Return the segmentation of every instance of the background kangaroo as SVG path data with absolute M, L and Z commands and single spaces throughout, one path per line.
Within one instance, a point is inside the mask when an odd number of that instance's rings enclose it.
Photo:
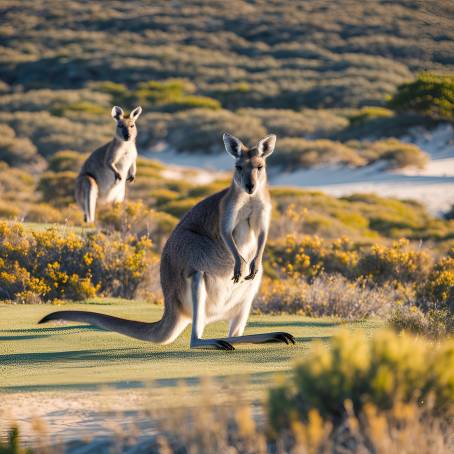
M 270 135 L 259 141 L 255 147 L 247 148 L 237 138 L 225 133 L 223 137 L 227 152 L 235 159 L 235 172 L 230 187 L 207 198 L 196 205 L 185 215 L 169 237 L 162 254 L 160 273 L 165 303 L 164 313 L 161 320 L 153 323 L 137 322 L 91 312 L 77 311 L 63 311 L 51 313 L 42 319 L 40 323 L 56 320 L 67 320 L 89 323 L 136 338 L 164 344 L 172 342 L 192 320 L 191 348 L 211 348 L 233 350 L 233 343 L 294 342 L 293 336 L 284 332 L 275 332 L 263 334 L 243 335 L 253 299 L 259 287 L 262 275 L 262 258 L 269 228 L 271 205 L 266 176 L 266 159 L 274 150 L 276 136 Z M 220 339 L 202 339 L 205 324 L 219 320 L 229 320 L 228 337 Z
M 135 178 L 137 153 L 135 141 L 137 134 L 135 123 L 142 111 L 141 106 L 136 107 L 127 117 L 119 106 L 113 106 L 111 114 L 116 123 L 116 131 L 112 141 L 95 150 L 84 163 L 76 181 L 76 200 L 84 212 L 85 222 L 93 222 L 95 218 L 95 212 L 97 200 L 108 203 L 124 201 L 126 181 L 132 182 Z

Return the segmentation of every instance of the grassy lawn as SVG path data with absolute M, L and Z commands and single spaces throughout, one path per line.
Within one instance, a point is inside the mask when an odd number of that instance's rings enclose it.
M 260 381 L 273 373 L 287 370 L 297 358 L 309 351 L 315 339 L 327 340 L 336 330 L 344 328 L 355 330 L 362 329 L 372 331 L 381 324 L 373 321 L 343 324 L 327 319 L 312 319 L 300 316 L 287 315 L 277 316 L 252 315 L 246 333 L 263 332 L 272 330 L 289 331 L 297 338 L 297 344 L 293 346 L 281 345 L 238 345 L 235 352 L 189 350 L 189 327 L 173 345 L 161 346 L 132 339 L 96 328 L 79 324 L 59 324 L 39 325 L 35 324 L 42 316 L 60 307 L 45 305 L 14 305 L 0 304 L 0 366 L 1 386 L 3 390 L 20 391 L 71 389 L 88 389 L 103 385 L 126 387 L 140 386 L 155 380 L 168 381 L 206 376 L 218 376 L 252 374 Z M 153 321 L 160 317 L 161 307 L 138 301 L 98 300 L 89 303 L 64 305 L 64 309 L 87 309 L 135 319 Z M 217 323 L 207 327 L 206 336 L 226 336 L 226 323 Z

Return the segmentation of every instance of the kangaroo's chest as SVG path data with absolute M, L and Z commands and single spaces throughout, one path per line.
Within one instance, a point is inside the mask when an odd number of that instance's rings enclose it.
M 120 151 L 120 157 L 116 165 L 120 172 L 120 174 L 127 173 L 127 172 L 133 163 L 137 158 L 137 151 L 136 147 L 131 145 L 131 146 L 126 147 Z
M 263 207 L 257 204 L 252 203 L 246 205 L 239 210 L 233 232 L 233 237 L 238 248 L 243 258 L 249 262 L 254 256 L 256 252 L 257 246 L 258 233 L 260 226 L 260 220 L 262 216 L 262 211 Z

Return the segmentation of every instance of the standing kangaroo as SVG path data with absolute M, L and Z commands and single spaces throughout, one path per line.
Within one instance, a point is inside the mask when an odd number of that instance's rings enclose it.
M 255 147 L 247 148 L 237 138 L 225 133 L 223 137 L 226 150 L 235 160 L 235 172 L 230 187 L 201 201 L 185 214 L 170 236 L 164 248 L 161 259 L 160 274 L 165 303 L 164 313 L 161 320 L 151 323 L 127 320 L 97 313 L 80 311 L 64 311 L 51 313 L 42 319 L 40 323 L 56 320 L 65 320 L 89 323 L 139 339 L 164 344 L 174 341 L 192 320 L 191 348 L 210 348 L 226 350 L 234 350 L 233 343 L 295 342 L 293 336 L 284 332 L 276 332 L 261 334 L 243 335 L 253 300 L 259 287 L 262 275 L 262 258 L 269 228 L 271 205 L 266 176 L 266 159 L 274 150 L 276 135 L 270 135 L 260 140 Z M 204 329 L 207 324 L 219 320 L 229 320 L 228 337 L 220 339 L 202 339 Z
M 94 222 L 97 200 L 109 203 L 122 202 L 125 197 L 126 181 L 131 182 L 135 180 L 137 152 L 135 141 L 137 134 L 135 123 L 142 111 L 141 106 L 137 107 L 127 116 L 119 106 L 113 106 L 111 114 L 116 123 L 115 137 L 110 142 L 95 150 L 84 163 L 76 181 L 76 200 L 84 212 L 85 222 Z

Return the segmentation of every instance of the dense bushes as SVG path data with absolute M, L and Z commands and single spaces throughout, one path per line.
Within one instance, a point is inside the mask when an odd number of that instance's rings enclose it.
M 215 4 L 206 0 L 189 5 L 161 2 L 148 6 L 138 1 L 129 2 L 127 9 L 115 8 L 100 12 L 96 5 L 87 6 L 83 1 L 71 1 L 64 10 L 58 1 L 40 1 L 24 3 L 20 17 L 14 7 L 6 7 L 1 11 L 9 27 L 1 27 L 0 34 L 4 47 L 0 75 L 3 81 L 28 88 L 55 86 L 70 88 L 82 86 L 88 81 L 111 81 L 131 88 L 146 80 L 163 80 L 173 77 L 188 79 L 197 85 L 196 95 L 214 97 L 230 110 L 242 107 L 265 107 L 299 109 L 302 105 L 314 107 L 333 106 L 372 105 L 383 102 L 384 95 L 391 94 L 396 86 L 412 77 L 409 71 L 452 65 L 450 50 L 452 35 L 449 12 L 443 12 L 441 5 L 428 9 L 415 2 L 392 4 L 372 0 L 367 11 L 357 2 L 326 3 L 319 0 L 302 4 L 293 2 L 267 3 L 245 3 L 239 0 L 232 0 L 228 6 Z M 115 95 L 121 100 L 122 91 L 117 88 Z
M 414 81 L 400 85 L 390 102 L 390 106 L 398 111 L 420 113 L 436 119 L 454 120 L 454 76 L 447 74 L 438 74 L 426 72 L 420 74 Z
M 312 278 L 324 272 L 330 273 L 338 273 L 350 279 L 362 278 L 375 284 L 382 284 L 386 282 L 393 282 L 397 284 L 420 283 L 428 278 L 432 263 L 432 257 L 427 250 L 417 250 L 411 247 L 407 239 L 394 242 L 390 247 L 378 244 L 370 246 L 361 246 L 345 238 L 332 241 L 326 241 L 316 237 L 303 237 L 297 240 L 294 236 L 289 235 L 284 242 L 272 242 L 270 246 L 269 257 L 273 263 L 269 267 L 287 277 L 304 276 Z
M 270 424 L 275 431 L 290 430 L 299 422 L 308 422 L 315 411 L 323 420 L 332 422 L 336 426 L 340 426 L 353 415 L 359 419 L 373 408 L 381 412 L 394 410 L 396 418 L 404 416 L 403 408 L 414 412 L 416 405 L 420 405 L 426 418 L 431 414 L 452 416 L 454 400 L 454 370 L 451 365 L 454 360 L 454 345 L 452 341 L 446 341 L 437 348 L 427 342 L 402 335 L 398 336 L 390 332 L 381 332 L 369 340 L 364 335 L 344 332 L 333 338 L 329 349 L 319 344 L 313 351 L 296 366 L 292 379 L 271 391 L 269 403 Z
M 40 300 L 67 299 L 80 300 L 99 295 L 108 295 L 132 298 L 145 277 L 149 266 L 158 261 L 152 250 L 152 242 L 144 237 L 140 238 L 115 234 L 106 235 L 99 232 L 87 232 L 78 234 L 73 231 L 51 229 L 44 231 L 27 232 L 20 224 L 10 224 L 2 222 L 0 226 L 0 266 L 1 298 L 25 302 Z
M 390 324 L 398 330 L 406 330 L 434 337 L 441 337 L 454 332 L 454 269 L 453 252 L 435 262 L 428 250 L 416 249 L 406 240 L 395 241 L 391 246 L 376 244 L 371 246 L 358 244 L 346 239 L 328 241 L 315 237 L 303 237 L 297 240 L 294 236 L 288 236 L 285 242 L 270 242 L 265 263 L 265 276 L 260 294 L 256 303 L 256 309 L 263 312 L 277 313 L 281 312 L 300 313 L 313 316 L 334 316 L 346 319 L 358 319 L 378 315 L 389 320 Z

